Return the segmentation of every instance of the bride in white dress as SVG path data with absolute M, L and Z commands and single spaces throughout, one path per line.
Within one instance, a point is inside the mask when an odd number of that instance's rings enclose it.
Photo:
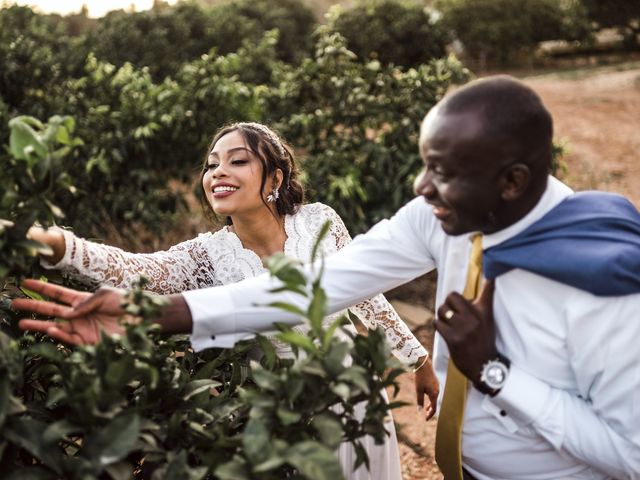
M 221 129 L 213 139 L 203 166 L 201 181 L 204 196 L 215 214 L 227 217 L 227 225 L 216 232 L 208 232 L 163 251 L 147 254 L 133 254 L 114 247 L 95 243 L 79 238 L 69 231 L 57 228 L 43 230 L 35 227 L 30 230 L 30 237 L 50 245 L 54 254 L 41 260 L 44 266 L 61 270 L 72 276 L 95 284 L 127 288 L 142 274 L 150 279 L 149 290 L 165 294 L 237 282 L 264 273 L 263 259 L 277 252 L 283 252 L 304 262 L 310 259 L 313 245 L 321 227 L 327 219 L 331 221 L 330 229 L 321 246 L 322 254 L 329 255 L 346 245 L 351 239 L 343 222 L 333 209 L 321 203 L 303 204 L 304 191 L 297 179 L 297 171 L 292 151 L 271 129 L 259 123 L 239 123 Z M 438 387 L 428 354 L 382 294 L 348 309 L 368 328 L 382 327 L 395 355 L 405 364 L 416 365 L 416 390 L 419 406 L 426 395 L 434 406 Z M 338 455 L 346 478 L 350 480 L 397 480 L 402 479 L 397 441 L 393 422 L 390 418 L 386 427 L 390 434 L 383 445 L 376 445 L 371 436 L 362 440 L 369 456 L 370 470 L 363 466 L 354 471 L 355 451 L 350 443 L 342 443 Z M 288 345 L 270 337 L 280 357 L 292 357 L 293 353 Z M 300 332 L 308 331 L 307 325 L 293 327 Z M 433 414 L 433 408 L 427 407 L 427 419 Z M 365 404 L 356 406 L 364 416 Z M 207 344 L 197 344 L 196 349 L 207 348 Z M 325 320 L 332 322 L 333 315 Z

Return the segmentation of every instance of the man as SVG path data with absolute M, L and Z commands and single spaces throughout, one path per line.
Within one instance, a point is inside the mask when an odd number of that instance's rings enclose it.
M 632 227 L 622 248 L 639 268 L 629 274 L 615 249 L 599 250 L 605 258 L 592 283 L 599 285 L 593 294 L 590 279 L 578 274 L 592 261 L 579 258 L 570 266 L 583 283 L 560 282 L 555 273 L 536 273 L 537 265 L 518 268 L 500 248 L 511 243 L 531 243 L 526 234 L 563 206 L 573 192 L 548 174 L 551 159 L 552 119 L 536 94 L 524 85 L 508 76 L 475 81 L 442 100 L 424 119 L 419 145 L 426 167 L 415 188 L 419 196 L 326 262 L 323 283 L 333 312 L 408 281 L 436 267 L 442 274 L 438 278 L 436 331 L 434 366 L 444 388 L 450 358 L 468 382 L 463 383 L 462 467 L 446 478 L 511 479 L 640 479 L 640 349 L 636 348 L 640 332 L 640 234 L 638 210 L 625 204 Z M 191 332 L 194 348 L 226 347 L 256 331 L 267 330 L 274 321 L 299 321 L 269 307 L 255 307 L 275 301 L 269 290 L 278 284 L 264 275 L 230 286 L 189 292 L 171 297 L 171 305 L 159 321 L 169 332 Z M 25 286 L 50 295 L 69 306 L 16 299 L 14 306 L 75 320 L 66 325 L 24 320 L 21 327 L 46 332 L 58 339 L 73 343 L 93 343 L 100 328 L 114 332 L 122 292 L 104 290 L 92 296 L 30 281 Z M 487 284 L 475 303 L 458 294 L 468 286 L 469 258 L 479 231 L 486 258 L 492 258 L 491 270 L 501 274 Z M 517 258 L 540 258 L 565 273 L 564 258 L 548 258 L 541 249 L 530 255 L 516 249 Z M 301 304 L 297 295 L 280 295 L 279 300 Z M 601 284 L 624 287 L 600 295 Z M 581 251 L 567 246 L 566 238 L 561 238 L 564 251 Z M 615 234 L 604 242 L 616 244 Z M 626 273 L 618 283 L 619 269 Z M 444 423 L 454 420 L 441 414 Z

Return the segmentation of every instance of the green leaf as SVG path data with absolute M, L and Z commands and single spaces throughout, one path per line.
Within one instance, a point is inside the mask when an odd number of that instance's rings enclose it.
M 306 335 L 293 330 L 291 330 L 284 332 L 280 332 L 275 336 L 282 341 L 287 343 L 301 348 L 308 352 L 310 352 L 316 349 L 316 347 L 311 339 Z
M 345 479 L 342 470 L 334 451 L 318 442 L 314 441 L 303 441 L 292 446 L 286 454 L 287 461 L 292 465 L 306 478 L 312 480 L 332 480 Z
M 196 380 L 192 381 L 185 386 L 182 391 L 182 398 L 186 401 L 190 399 L 194 396 L 205 391 L 208 391 L 212 388 L 222 385 L 219 381 L 206 379 Z
M 34 153 L 40 158 L 46 157 L 48 149 L 34 129 L 25 121 L 26 117 L 21 116 L 13 118 L 8 124 L 11 130 L 10 139 L 10 151 L 13 157 L 19 160 L 27 160 L 29 167 L 35 166 L 32 153 Z
M 252 418 L 249 421 L 243 433 L 243 447 L 245 455 L 252 464 L 262 463 L 269 457 L 273 449 L 270 440 L 269 432 L 264 422 L 260 419 Z
M 343 433 L 342 430 L 342 426 L 337 415 L 330 411 L 328 411 L 315 416 L 312 421 L 312 425 L 318 433 L 323 444 L 327 445 L 330 448 L 337 449 L 342 440 Z
M 86 439 L 86 443 L 81 452 L 84 457 L 91 460 L 94 466 L 101 469 L 110 464 L 116 463 L 126 457 L 133 448 L 138 438 L 140 421 L 137 413 L 128 412 L 116 418 L 100 430 Z
M 318 250 L 323 240 L 326 236 L 329 231 L 331 225 L 331 221 L 327 219 L 323 224 L 317 236 L 314 244 L 312 249 L 311 258 L 311 262 L 315 262 L 317 256 Z
M 49 424 L 42 434 L 43 441 L 47 444 L 52 444 L 56 443 L 67 435 L 74 432 L 78 432 L 81 428 L 74 424 L 72 424 L 68 419 L 65 419 Z
M 294 412 L 290 410 L 281 407 L 277 409 L 276 413 L 283 425 L 288 426 L 293 424 L 299 421 L 302 417 L 300 413 Z
M 268 306 L 292 313 L 303 318 L 307 316 L 304 311 L 298 307 L 284 302 L 272 302 L 266 306 Z
M 3 480 L 58 480 L 60 477 L 51 471 L 39 466 L 26 466 L 7 474 L 2 476 Z
M 251 476 L 244 460 L 238 456 L 234 456 L 232 460 L 216 468 L 215 475 L 221 480 L 251 480 Z
M 0 378 L 0 432 L 3 425 L 6 417 L 8 413 L 9 403 L 9 399 L 11 395 L 11 388 L 9 378 L 6 372 L 2 372 L 2 378 Z
M 105 470 L 110 477 L 114 480 L 130 480 L 133 476 L 133 466 L 129 463 L 125 461 L 123 461 L 112 464 L 105 466 Z

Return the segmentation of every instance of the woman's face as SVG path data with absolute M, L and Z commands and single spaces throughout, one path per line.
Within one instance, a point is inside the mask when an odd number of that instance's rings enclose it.
M 210 153 L 206 163 L 202 183 L 207 200 L 216 214 L 226 216 L 235 216 L 263 211 L 267 213 L 268 209 L 263 200 L 271 189 L 272 181 L 265 182 L 265 191 L 260 193 L 260 187 L 262 176 L 262 164 L 257 155 L 250 150 L 242 134 L 237 130 L 228 133 L 219 139 Z

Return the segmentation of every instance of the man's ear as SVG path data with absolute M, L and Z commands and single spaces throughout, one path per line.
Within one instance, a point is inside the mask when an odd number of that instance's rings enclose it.
M 527 189 L 531 180 L 531 170 L 525 163 L 514 163 L 505 169 L 501 177 L 501 196 L 503 200 L 510 202 L 518 199 Z

